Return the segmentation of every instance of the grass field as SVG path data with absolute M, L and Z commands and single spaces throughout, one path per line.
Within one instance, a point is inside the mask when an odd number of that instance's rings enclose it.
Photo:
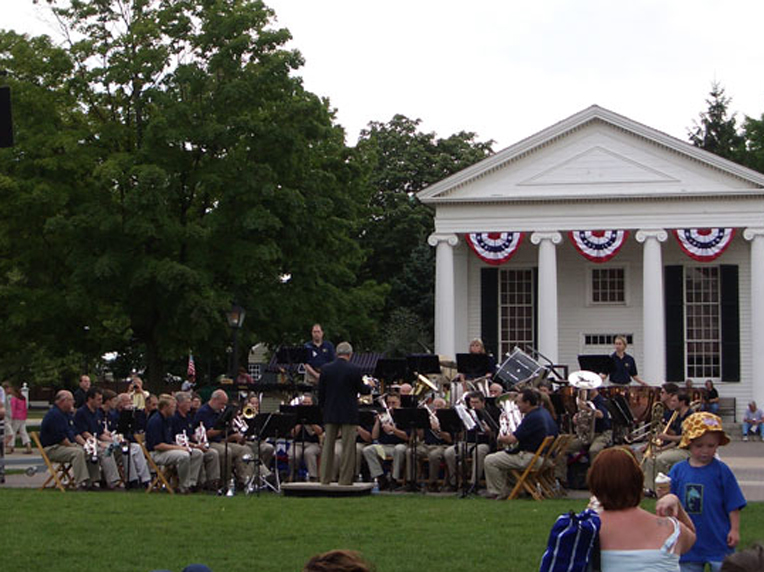
M 0 495 L 3 517 L 0 521 L 0 569 L 4 572 L 45 570 L 72 571 L 147 572 L 161 567 L 178 572 L 190 562 L 206 563 L 215 572 L 299 571 L 310 555 L 337 547 L 360 550 L 381 572 L 458 571 L 480 570 L 525 572 L 537 570 L 549 530 L 557 515 L 570 509 L 581 510 L 586 501 L 576 500 L 494 502 L 478 498 L 463 499 L 414 495 L 383 495 L 352 499 L 320 499 L 284 498 L 271 495 L 236 497 L 147 495 L 140 493 L 66 493 L 2 489 Z M 764 538 L 764 504 L 751 504 L 742 514 L 742 545 Z

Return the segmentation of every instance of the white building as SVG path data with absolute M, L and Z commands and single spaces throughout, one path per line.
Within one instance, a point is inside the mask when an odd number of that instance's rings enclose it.
M 764 371 L 764 176 L 603 108 L 594 105 L 418 193 L 420 200 L 435 209 L 435 231 L 428 242 L 437 249 L 435 346 L 438 354 L 452 356 L 467 350 L 470 339 L 481 336 L 492 353 L 502 356 L 516 344 L 533 346 L 553 361 L 577 369 L 578 354 L 611 352 L 614 334 L 627 334 L 642 378 L 654 385 L 667 381 L 714 379 L 722 396 L 736 396 L 739 416 L 751 398 L 764 405 L 764 381 L 753 374 Z M 714 260 L 701 262 L 690 257 L 680 246 L 673 229 L 735 229 L 727 248 Z M 506 231 L 525 234 L 511 259 L 500 265 L 486 264 L 467 244 L 466 233 L 496 233 Z M 620 251 L 607 262 L 590 262 L 573 245 L 570 231 L 629 231 Z

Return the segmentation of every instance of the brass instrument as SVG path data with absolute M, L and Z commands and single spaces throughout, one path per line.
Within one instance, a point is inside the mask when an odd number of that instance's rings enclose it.
M 439 418 L 437 416 L 434 410 L 433 410 L 426 404 L 424 404 L 424 407 L 427 411 L 429 415 L 431 428 L 434 431 L 438 432 L 441 430 Z
M 522 414 L 519 409 L 516 402 L 517 394 L 513 392 L 507 392 L 497 397 L 495 401 L 497 407 L 501 409 L 499 420 L 499 437 L 506 436 L 514 433 L 519 426 L 522 420 Z
M 209 449 L 209 442 L 207 436 L 207 432 L 205 427 L 203 423 L 200 423 L 197 427 L 194 434 L 195 440 L 200 447 L 204 450 Z
M 589 371 L 583 370 L 570 373 L 568 378 L 569 384 L 577 389 L 576 404 L 578 410 L 574 417 L 574 428 L 577 438 L 585 445 L 591 444 L 594 438 L 595 434 L 596 413 L 597 409 L 593 402 L 589 400 L 588 390 L 600 388 L 603 379 L 597 373 Z
M 470 380 L 465 380 L 465 383 L 469 391 L 474 392 L 480 392 L 486 397 L 490 397 L 490 386 L 491 380 L 490 376 L 484 376 L 480 377 Z
M 84 448 L 87 456 L 87 460 L 92 463 L 98 463 L 98 446 L 96 437 L 91 435 L 90 437 L 85 440 Z
M 412 391 L 412 395 L 416 396 L 419 402 L 423 401 L 423 398 L 425 398 L 430 391 L 437 393 L 438 389 L 437 385 L 432 382 L 429 378 L 421 374 L 417 374 L 415 385 Z
M 358 405 L 373 405 L 373 398 L 372 393 L 379 390 L 380 385 L 380 381 L 372 376 L 365 375 L 361 378 L 364 384 L 371 389 L 371 392 L 367 394 L 358 394 Z
M 639 465 L 644 466 L 647 459 L 655 456 L 656 450 L 663 446 L 662 440 L 658 438 L 658 435 L 666 432 L 676 420 L 679 414 L 679 410 L 678 408 L 672 412 L 672 414 L 665 426 L 661 425 L 662 418 L 659 417 L 655 420 L 651 419 L 651 425 L 650 438 Z
M 378 414 L 378 418 L 381 425 L 389 424 L 394 426 L 394 419 L 392 415 L 391 411 L 387 404 L 385 400 L 386 394 L 384 394 L 376 399 L 381 404 L 384 409 L 383 413 Z
M 176 445 L 180 446 L 190 453 L 192 452 L 192 447 L 185 429 L 182 433 L 176 434 L 175 438 L 176 442 Z
M 245 420 L 249 420 L 253 419 L 258 413 L 257 409 L 252 405 L 247 403 L 242 410 L 241 415 Z
M 232 423 L 233 428 L 237 431 L 240 435 L 245 436 L 249 430 L 249 426 L 242 413 L 233 418 Z

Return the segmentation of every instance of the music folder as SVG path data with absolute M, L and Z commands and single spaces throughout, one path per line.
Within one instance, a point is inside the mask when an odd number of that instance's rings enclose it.
M 590 354 L 588 355 L 578 355 L 577 358 L 581 370 L 590 371 L 601 374 L 609 374 L 615 371 L 615 365 L 611 356 L 607 354 Z
M 457 367 L 457 371 L 468 376 L 472 376 L 477 377 L 485 375 L 489 371 L 490 363 L 488 354 L 464 353 L 456 354 Z
M 430 427 L 429 414 L 424 408 L 399 408 L 391 410 L 396 426 L 405 429 L 413 428 L 420 429 L 426 429 Z

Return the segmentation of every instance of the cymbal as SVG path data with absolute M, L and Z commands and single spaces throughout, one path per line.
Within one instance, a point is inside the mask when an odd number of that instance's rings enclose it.
M 440 359 L 439 363 L 442 368 L 456 369 L 457 365 L 455 361 L 444 359 Z
M 598 373 L 585 370 L 581 370 L 570 373 L 568 377 L 568 382 L 574 387 L 581 389 L 596 389 L 602 385 L 602 379 Z

